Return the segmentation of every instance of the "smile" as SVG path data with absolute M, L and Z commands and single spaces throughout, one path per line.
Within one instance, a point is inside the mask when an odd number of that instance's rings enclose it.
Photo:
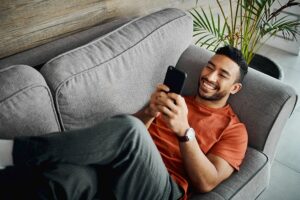
M 202 87 L 208 90 L 217 90 L 218 89 L 217 85 L 213 83 L 206 80 L 207 79 L 202 79 Z

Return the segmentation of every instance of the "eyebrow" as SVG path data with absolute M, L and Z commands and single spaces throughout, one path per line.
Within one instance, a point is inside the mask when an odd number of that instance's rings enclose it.
M 214 66 L 217 66 L 215 64 L 210 61 L 208 61 L 208 64 L 210 64 Z
M 227 74 L 225 75 L 231 76 L 231 75 L 227 70 L 221 69 L 222 73 Z M 216 66 L 213 62 L 209 61 L 208 60 L 208 64 L 212 65 L 212 66 L 216 67 Z

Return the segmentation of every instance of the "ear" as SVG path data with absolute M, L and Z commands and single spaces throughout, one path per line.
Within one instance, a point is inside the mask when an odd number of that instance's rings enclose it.
M 241 90 L 242 86 L 242 84 L 240 83 L 234 83 L 231 88 L 231 89 L 230 93 L 233 94 L 235 94 Z

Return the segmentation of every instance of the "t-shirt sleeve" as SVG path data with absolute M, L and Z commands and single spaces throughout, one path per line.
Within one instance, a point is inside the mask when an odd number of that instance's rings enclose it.
M 245 154 L 247 147 L 248 141 L 248 137 L 246 129 L 243 123 L 238 123 L 233 125 L 226 128 L 219 141 L 215 143 L 209 151 L 208 153 L 218 156 L 224 159 L 225 160 L 233 167 L 237 170 L 239 170 L 239 167 L 243 160 L 245 156 Z

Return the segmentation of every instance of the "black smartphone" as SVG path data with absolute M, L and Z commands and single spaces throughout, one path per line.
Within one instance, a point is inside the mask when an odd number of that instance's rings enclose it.
M 184 72 L 172 66 L 169 66 L 167 70 L 164 82 L 165 86 L 166 84 L 170 89 L 170 91 L 168 92 L 175 93 L 181 95 L 182 90 L 184 86 L 185 79 L 187 78 L 187 74 Z

